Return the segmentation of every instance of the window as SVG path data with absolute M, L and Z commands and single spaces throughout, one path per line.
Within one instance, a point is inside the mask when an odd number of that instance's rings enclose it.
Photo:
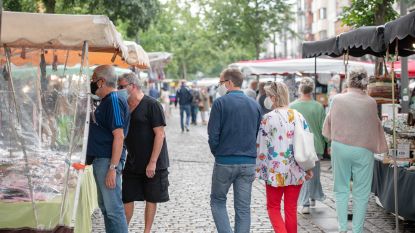
M 327 17 L 327 15 L 326 8 L 320 8 L 319 15 L 320 16 L 319 19 L 326 19 Z

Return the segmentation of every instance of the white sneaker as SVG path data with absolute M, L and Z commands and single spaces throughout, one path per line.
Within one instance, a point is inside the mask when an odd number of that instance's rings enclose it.
M 310 200 L 310 205 L 311 207 L 315 207 L 316 205 L 316 201 L 314 200 Z
M 307 207 L 303 207 L 297 211 L 301 214 L 310 214 L 310 207 L 306 206 Z

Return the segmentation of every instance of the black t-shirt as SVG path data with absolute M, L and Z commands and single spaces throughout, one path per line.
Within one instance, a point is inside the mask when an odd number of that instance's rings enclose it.
M 131 114 L 131 117 L 129 131 L 125 141 L 128 153 L 124 173 L 129 174 L 144 174 L 152 153 L 155 135 L 153 129 L 154 127 L 166 126 L 166 123 L 163 108 L 157 100 L 151 97 L 145 95 L 138 105 Z M 157 162 L 156 169 L 157 170 L 165 169 L 169 167 L 169 162 L 166 139 L 164 139 L 163 145 Z

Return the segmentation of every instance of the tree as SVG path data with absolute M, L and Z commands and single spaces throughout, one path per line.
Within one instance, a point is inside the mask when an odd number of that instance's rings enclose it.
M 396 0 L 364 0 L 366 1 L 358 0 L 352 0 L 351 5 L 343 9 L 343 14 L 341 15 L 341 19 L 344 24 L 357 28 L 362 26 L 381 25 L 389 21 L 393 20 L 397 18 L 398 14 L 393 8 L 393 4 Z
M 230 63 L 238 60 L 247 59 L 253 55 L 242 46 L 231 42 L 224 42 L 217 37 L 216 32 L 209 27 L 203 14 L 198 11 L 193 9 L 195 3 L 190 4 L 188 1 L 180 0 L 171 0 L 161 5 L 161 12 L 157 22 L 153 23 L 147 31 L 140 34 L 140 44 L 148 51 L 165 51 L 173 53 L 173 58 L 166 70 L 167 76 L 173 78 L 182 78 L 190 80 L 196 78 L 196 73 L 201 72 L 206 76 L 218 76 L 221 70 Z
M 381 25 L 389 21 L 393 20 L 397 18 L 399 14 L 393 9 L 393 4 L 396 0 L 352 0 L 350 7 L 345 7 L 343 13 L 340 17 L 343 23 L 349 26 L 356 28 L 363 26 Z M 375 66 L 375 74 L 378 75 L 383 73 L 383 59 L 377 59 Z
M 212 26 L 222 39 L 228 42 L 235 42 L 254 50 L 256 59 L 258 59 L 264 42 L 268 39 L 276 32 L 280 32 L 287 28 L 283 26 L 293 21 L 290 5 L 284 1 L 278 0 L 214 0 L 210 1 L 208 0 L 204 3 L 207 5 L 206 9 Z
M 6 10 L 21 11 L 55 13 L 80 14 L 102 14 L 106 15 L 115 23 L 123 23 L 125 26 L 126 37 L 135 38 L 138 32 L 147 30 L 153 20 L 155 20 L 158 14 L 160 7 L 158 0 L 89 0 L 23 0 L 19 1 L 13 0 L 4 0 L 4 7 Z

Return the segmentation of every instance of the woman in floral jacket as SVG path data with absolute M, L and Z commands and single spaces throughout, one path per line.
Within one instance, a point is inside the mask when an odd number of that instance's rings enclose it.
M 289 92 L 287 87 L 284 83 L 274 82 L 265 88 L 267 97 L 264 103 L 265 107 L 272 110 L 263 117 L 257 139 L 257 177 L 266 182 L 267 208 L 269 217 L 275 232 L 284 233 L 297 233 L 297 202 L 301 187 L 304 182 L 312 177 L 312 170 L 304 171 L 297 163 L 294 158 L 293 138 L 294 138 L 295 119 L 299 118 L 303 125 L 305 130 L 309 130 L 306 122 L 303 116 L 296 111 L 288 108 L 289 102 Z M 282 218 L 281 213 L 281 200 L 284 195 L 284 201 L 285 223 Z

